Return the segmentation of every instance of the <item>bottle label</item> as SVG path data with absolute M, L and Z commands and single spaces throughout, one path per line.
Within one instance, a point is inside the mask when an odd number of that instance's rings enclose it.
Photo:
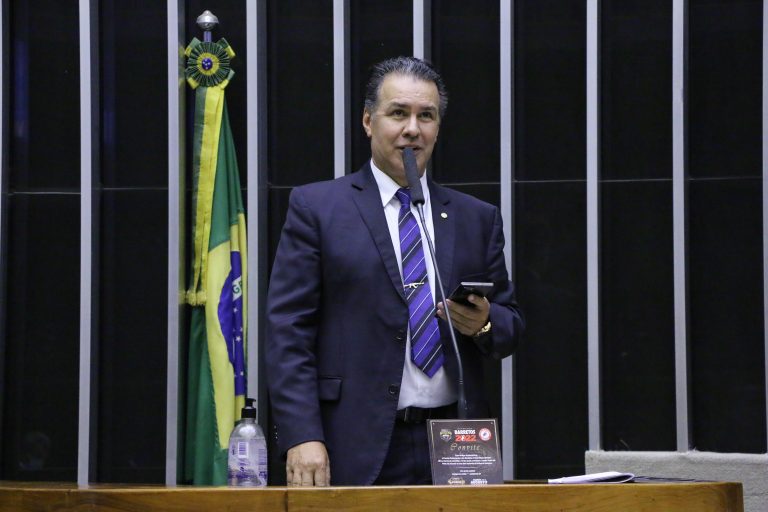
M 236 456 L 240 459 L 249 459 L 249 441 L 238 441 L 237 443 Z

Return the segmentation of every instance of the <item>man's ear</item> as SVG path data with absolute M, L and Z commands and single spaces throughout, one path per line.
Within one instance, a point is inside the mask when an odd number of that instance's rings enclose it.
M 370 112 L 366 109 L 364 109 L 362 120 L 362 123 L 367 136 L 367 137 L 371 138 L 371 116 Z

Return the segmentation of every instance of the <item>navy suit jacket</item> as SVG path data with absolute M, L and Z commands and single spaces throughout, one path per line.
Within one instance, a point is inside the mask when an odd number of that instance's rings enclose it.
M 394 424 L 404 363 L 408 308 L 381 200 L 370 166 L 366 164 L 360 171 L 335 180 L 302 186 L 293 190 L 270 281 L 267 303 L 266 361 L 268 386 L 281 453 L 300 443 L 314 440 L 324 442 L 329 454 L 332 485 L 370 485 L 378 475 L 386 456 Z M 489 410 L 483 391 L 482 356 L 499 359 L 513 352 L 523 327 L 504 263 L 502 222 L 497 208 L 470 196 L 440 186 L 429 181 L 438 265 L 447 294 L 462 280 L 495 282 L 490 313 L 493 331 L 478 342 L 457 333 L 463 363 L 469 417 L 487 417 Z M 456 361 L 446 324 L 440 320 L 446 370 L 451 378 L 456 376 Z

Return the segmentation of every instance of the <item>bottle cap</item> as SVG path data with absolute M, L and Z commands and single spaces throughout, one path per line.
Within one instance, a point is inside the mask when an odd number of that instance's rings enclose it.
M 256 400 L 252 398 L 245 398 L 245 406 L 241 410 L 241 418 L 257 418 L 257 411 L 254 405 Z

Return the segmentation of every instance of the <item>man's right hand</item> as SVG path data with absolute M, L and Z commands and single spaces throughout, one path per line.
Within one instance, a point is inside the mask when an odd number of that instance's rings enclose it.
M 286 470 L 286 481 L 288 486 L 326 486 L 330 485 L 330 465 L 327 451 L 324 443 L 316 441 L 310 441 L 294 446 L 287 451 Z

